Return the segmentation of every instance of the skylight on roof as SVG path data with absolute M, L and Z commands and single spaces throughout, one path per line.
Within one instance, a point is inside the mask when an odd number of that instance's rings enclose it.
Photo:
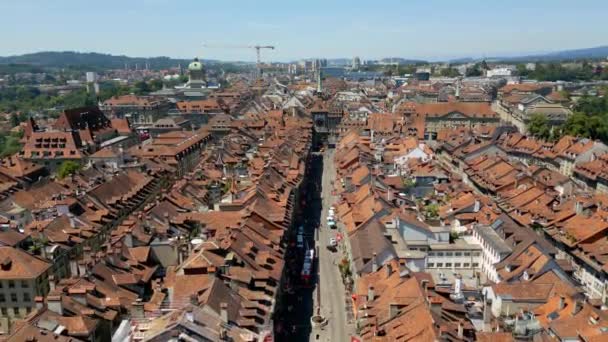
M 492 223 L 491 226 L 494 230 L 495 230 L 503 224 L 503 221 L 500 219 L 498 219 Z

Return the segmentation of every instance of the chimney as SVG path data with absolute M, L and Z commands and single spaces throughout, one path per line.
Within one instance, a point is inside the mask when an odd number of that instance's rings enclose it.
M 483 296 L 483 317 L 484 329 L 486 325 L 490 323 L 490 305 L 487 304 L 489 304 L 485 294 Z
M 145 318 L 144 309 L 144 304 L 141 298 L 137 298 L 135 302 L 133 303 L 132 308 L 133 306 L 132 313 L 132 317 L 137 319 L 141 319 Z
M 457 334 L 459 339 L 463 339 L 463 325 L 461 321 L 459 321 L 458 325 L 458 329 Z
M 224 323 L 228 323 L 228 304 L 225 302 L 221 302 L 220 305 L 220 315 L 221 319 Z
M 127 231 L 123 240 L 123 243 L 127 246 L 125 247 L 132 248 L 133 246 L 133 235 L 131 230 Z
M 575 203 L 575 211 L 576 215 L 581 215 L 583 211 L 583 202 L 577 200 Z
M 400 259 L 399 262 L 399 272 L 400 278 L 404 278 L 409 276 L 409 270 L 406 265 L 406 260 Z
M 78 271 L 80 276 L 84 276 L 87 272 L 87 266 L 84 261 L 79 261 L 81 262 L 77 262 Z
M 74 214 L 70 212 L 66 215 L 68 216 L 71 228 L 76 228 L 76 220 L 75 222 Z
M 47 306 L 49 310 L 54 312 L 60 315 L 63 315 L 63 311 L 61 299 L 61 295 L 49 295 L 51 296 L 47 296 Z
M 374 273 L 378 271 L 377 255 L 374 251 L 373 255 L 372 264 L 372 272 L 374 272 Z
M 574 315 L 578 314 L 578 312 L 582 309 L 583 305 L 582 301 L 576 300 L 573 306 L 571 314 L 574 316 Z
M 193 309 L 192 307 L 188 307 L 186 310 L 186 316 L 185 314 L 186 319 L 190 322 L 193 322 L 194 320 L 193 313 Z
M 49 285 L 50 291 L 48 292 L 52 292 L 56 289 L 56 285 L 55 276 L 51 274 L 51 275 L 48 276 Z
M 422 280 L 420 281 L 422 282 L 420 282 L 425 294 L 426 294 L 428 286 L 428 280 L 424 279 Z
M 46 246 L 47 245 L 43 244 L 40 249 L 40 256 L 45 259 L 48 259 L 47 254 Z
M 368 302 L 372 302 L 375 298 L 374 288 L 373 286 L 369 286 L 368 289 L 367 300 Z
M 386 275 L 387 278 L 389 278 L 392 273 L 393 269 L 392 271 L 392 265 L 389 263 L 385 265 Z
M 558 308 L 559 310 L 563 310 L 565 306 L 565 298 L 564 296 L 560 296 L 560 298 Z
M 44 297 L 40 296 L 36 296 L 35 299 L 35 308 L 37 311 L 41 311 L 43 309 L 44 305 Z
M 460 295 L 461 294 L 462 284 L 462 280 L 461 276 L 457 276 L 455 279 L 454 292 L 456 295 Z
M 76 277 L 80 275 L 78 272 L 79 272 L 77 262 L 77 261 L 73 259 L 69 261 L 70 271 L 71 276 Z
M 10 257 L 6 257 L 5 259 L 1 261 L 0 265 L 2 269 L 3 270 L 7 271 L 11 269 L 12 265 L 12 260 Z
M 199 305 L 198 300 L 198 296 L 195 294 L 191 294 L 190 297 L 190 303 L 193 305 L 197 306 Z

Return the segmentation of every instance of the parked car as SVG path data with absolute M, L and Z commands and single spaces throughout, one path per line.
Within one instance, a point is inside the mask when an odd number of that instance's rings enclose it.
M 304 246 L 304 239 L 303 235 L 299 235 L 301 234 L 297 235 L 296 244 L 298 248 L 303 248 Z
M 336 222 L 332 220 L 328 220 L 327 225 L 328 223 L 328 226 L 332 229 L 336 229 L 337 227 Z

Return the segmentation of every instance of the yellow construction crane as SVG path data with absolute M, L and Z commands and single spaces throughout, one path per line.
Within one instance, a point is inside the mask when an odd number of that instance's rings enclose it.
M 276 46 L 266 45 L 223 45 L 207 44 L 202 45 L 207 48 L 218 48 L 233 49 L 231 48 L 238 49 L 245 49 L 243 48 L 251 49 L 255 49 L 256 51 L 256 63 L 258 69 L 258 73 L 260 73 L 261 67 L 261 50 L 264 49 L 269 49 L 274 50 Z

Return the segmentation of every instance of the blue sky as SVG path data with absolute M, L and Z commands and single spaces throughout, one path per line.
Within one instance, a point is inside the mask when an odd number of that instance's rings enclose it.
M 94 1 L 77 0 L 0 0 L 0 56 L 40 51 L 69 50 L 143 56 L 200 57 L 229 60 L 255 60 L 255 52 L 245 49 L 204 48 L 203 43 L 231 45 L 272 44 L 277 46 L 277 50 L 264 52 L 263 59 L 283 61 L 311 57 L 344 57 L 359 56 L 364 59 L 392 56 L 435 59 L 449 57 L 506 55 L 608 45 L 608 25 L 606 21 L 608 1 L 604 0 L 526 0 L 498 1 L 486 0 L 386 0 L 382 1 L 288 0 L 111 0 Z

